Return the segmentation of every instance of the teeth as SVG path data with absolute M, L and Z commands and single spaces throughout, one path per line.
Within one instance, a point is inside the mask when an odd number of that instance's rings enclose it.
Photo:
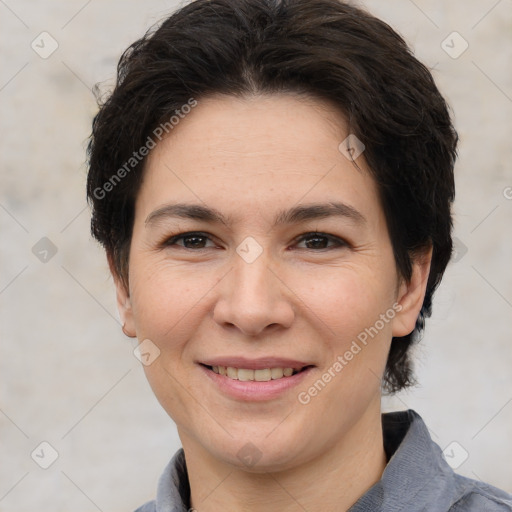
M 271 379 L 271 369 L 259 369 L 254 371 L 254 380 L 257 381 L 270 381 Z
M 284 373 L 282 368 L 272 368 L 271 371 L 271 378 L 274 379 L 278 379 L 282 377 L 283 377 Z
M 238 369 L 237 374 L 238 372 L 238 380 L 241 381 L 245 381 L 254 380 L 255 376 L 255 371 L 250 369 Z
M 212 370 L 217 373 L 235 380 L 246 381 L 257 381 L 261 382 L 279 379 L 285 377 L 289 377 L 300 371 L 300 369 L 288 368 L 276 368 L 256 369 L 258 370 L 231 367 L 217 366 L 211 366 Z

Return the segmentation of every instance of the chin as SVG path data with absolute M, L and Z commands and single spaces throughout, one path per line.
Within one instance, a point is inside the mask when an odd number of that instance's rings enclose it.
M 303 463 L 314 456 L 311 452 L 312 446 L 304 439 L 284 430 L 278 436 L 275 432 L 267 435 L 268 430 L 248 434 L 247 432 L 233 437 L 229 436 L 214 446 L 210 444 L 207 448 L 212 457 L 227 464 L 234 466 L 238 469 L 253 473 L 262 473 L 277 472 L 287 470 Z

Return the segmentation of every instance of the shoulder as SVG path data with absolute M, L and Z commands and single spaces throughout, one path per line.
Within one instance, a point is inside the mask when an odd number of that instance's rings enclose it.
M 475 511 L 496 512 L 512 512 L 512 495 L 489 484 L 458 475 L 456 477 L 461 491 L 457 500 L 449 510 L 452 512 L 471 512 Z
M 441 447 L 432 440 L 425 424 L 419 414 L 410 410 L 383 415 L 383 429 L 385 450 L 389 457 L 389 461 L 379 484 L 382 498 L 373 500 L 378 504 L 382 503 L 381 509 L 375 506 L 370 510 L 397 510 L 397 502 L 403 507 L 399 510 L 430 512 L 512 512 L 512 495 L 487 483 L 469 478 L 456 473 L 445 458 Z
M 156 500 L 151 500 L 153 501 L 149 501 L 138 508 L 133 512 L 156 512 Z
M 156 499 L 147 502 L 135 510 L 135 512 L 188 512 L 188 505 L 190 501 L 190 490 L 185 458 L 183 448 L 180 448 L 174 455 L 163 471 L 158 482 Z

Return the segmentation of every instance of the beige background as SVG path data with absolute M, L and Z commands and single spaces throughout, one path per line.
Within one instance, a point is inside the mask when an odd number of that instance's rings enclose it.
M 154 497 L 158 475 L 179 445 L 174 425 L 157 403 L 132 352 L 134 344 L 122 335 L 115 306 L 113 287 L 102 252 L 89 235 L 89 214 L 85 199 L 85 144 L 96 107 L 90 88 L 98 81 L 112 82 L 117 61 L 123 49 L 178 4 L 172 2 L 111 0 L 33 1 L 0 0 L 1 31 L 0 102 L 1 119 L 0 258 L 0 512 L 59 511 L 128 511 Z M 417 0 L 367 1 L 365 5 L 400 31 L 428 66 L 454 109 L 461 142 L 457 172 L 456 235 L 461 244 L 460 261 L 451 263 L 435 303 L 435 312 L 417 354 L 417 371 L 422 386 L 383 402 L 386 410 L 412 407 L 424 417 L 436 442 L 443 448 L 456 441 L 454 456 L 470 455 L 457 471 L 512 491 L 512 275 L 512 240 L 510 228 L 512 211 L 512 0 Z M 441 42 L 456 30 L 470 46 L 456 59 L 444 52 Z M 48 38 L 43 49 L 39 34 L 45 30 L 59 43 L 56 51 L 44 60 L 30 47 L 33 40 L 46 52 L 52 47 Z M 52 450 L 38 445 L 45 440 L 59 453 L 56 461 L 45 471 L 33 461 L 48 462 Z M 38 242 L 46 236 L 58 251 L 45 262 L 39 260 L 49 242 Z M 461 51 L 463 40 L 451 35 L 447 40 L 451 53 Z

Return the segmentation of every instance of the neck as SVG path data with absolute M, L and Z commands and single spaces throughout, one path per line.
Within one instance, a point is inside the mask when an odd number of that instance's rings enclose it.
M 221 510 L 229 512 L 302 512 L 306 510 L 321 510 L 325 512 L 345 512 L 374 484 L 379 481 L 386 465 L 386 457 L 384 451 L 379 402 L 378 411 L 369 411 L 350 430 L 345 436 L 324 453 L 302 465 L 278 472 L 252 473 L 237 468 L 213 458 L 187 436 L 181 437 L 185 452 L 191 490 L 191 507 L 199 512 L 211 512 Z

